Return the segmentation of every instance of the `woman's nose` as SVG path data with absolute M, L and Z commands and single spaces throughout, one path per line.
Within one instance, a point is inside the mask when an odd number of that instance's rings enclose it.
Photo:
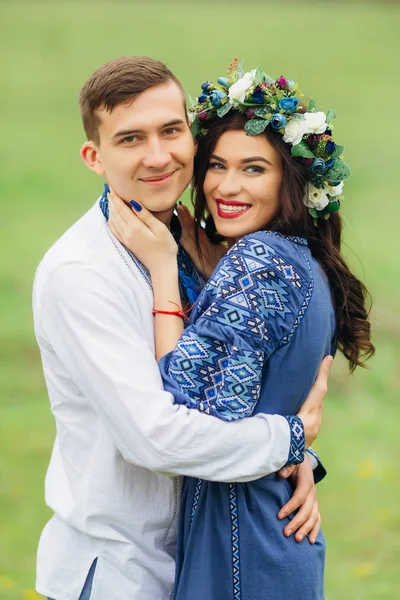
M 236 173 L 227 171 L 224 175 L 221 180 L 218 187 L 219 191 L 222 196 L 231 196 L 239 194 L 242 188 L 239 177 Z

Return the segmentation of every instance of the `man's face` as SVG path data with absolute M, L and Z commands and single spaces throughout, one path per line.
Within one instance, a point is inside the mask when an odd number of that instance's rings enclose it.
M 98 167 L 95 171 L 104 178 L 120 197 L 126 201 L 137 200 L 152 212 L 163 212 L 171 209 L 188 185 L 192 177 L 195 146 L 187 121 L 181 90 L 173 81 L 149 88 L 136 97 L 133 102 L 117 105 L 111 113 L 104 110 L 99 111 L 101 123 L 99 127 L 100 142 L 98 146 L 90 142 L 96 150 Z

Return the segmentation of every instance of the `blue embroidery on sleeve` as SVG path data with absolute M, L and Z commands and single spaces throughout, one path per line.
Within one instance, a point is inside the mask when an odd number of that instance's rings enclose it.
M 299 464 L 304 461 L 305 441 L 304 427 L 302 422 L 300 418 L 296 415 L 292 416 L 285 416 L 289 424 L 290 432 L 290 443 L 288 460 L 285 466 L 289 466 Z
M 264 353 L 260 351 L 250 351 L 242 350 L 231 344 L 209 338 L 201 337 L 188 328 L 182 335 L 173 353 L 168 370 L 168 374 L 179 386 L 181 390 L 187 391 L 190 398 L 188 406 L 209 414 L 228 420 L 238 419 L 252 414 L 260 392 L 260 375 L 264 361 Z

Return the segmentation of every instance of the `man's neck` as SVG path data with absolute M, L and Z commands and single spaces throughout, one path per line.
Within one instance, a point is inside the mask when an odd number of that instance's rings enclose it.
M 173 208 L 166 211 L 156 212 L 152 212 L 153 215 L 160 221 L 169 228 L 170 228 L 171 220 L 173 215 L 174 209 L 175 208 Z

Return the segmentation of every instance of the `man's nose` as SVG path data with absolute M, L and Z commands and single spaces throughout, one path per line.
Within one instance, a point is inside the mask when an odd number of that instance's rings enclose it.
M 227 171 L 224 175 L 218 186 L 219 192 L 223 197 L 229 196 L 233 196 L 239 194 L 241 190 L 241 186 L 240 179 L 237 174 L 232 171 Z
M 161 140 L 152 140 L 148 145 L 144 156 L 142 162 L 145 167 L 151 169 L 162 169 L 166 167 L 171 161 L 171 157 L 170 152 L 168 152 L 160 141 Z

